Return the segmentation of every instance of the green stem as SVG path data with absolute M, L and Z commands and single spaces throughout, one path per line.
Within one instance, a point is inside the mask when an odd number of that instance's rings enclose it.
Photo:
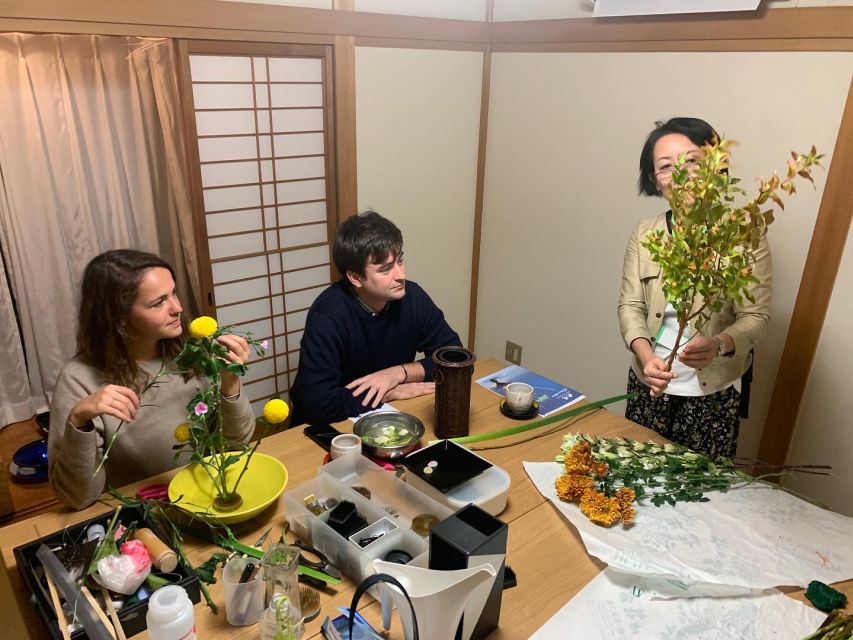
M 591 410 L 633 397 L 636 394 L 624 394 L 597 401 L 578 407 L 526 424 L 498 431 L 448 439 L 458 444 L 464 444 L 506 437 L 535 429 L 567 419 Z M 429 443 L 439 442 L 436 440 Z
M 142 387 L 138 395 L 139 399 L 149 390 L 158 383 L 160 378 L 169 373 L 175 373 L 170 369 L 177 361 L 180 356 L 177 356 L 168 363 L 164 363 L 152 379 Z M 122 419 L 111 437 L 107 447 L 93 474 L 93 478 L 100 472 L 107 460 L 114 443 L 118 436 L 122 428 L 126 423 Z
M 253 446 L 249 450 L 245 465 L 243 467 L 235 483 L 232 491 L 236 494 L 238 486 L 240 483 L 249 466 L 251 459 L 261 442 L 261 438 L 259 438 Z

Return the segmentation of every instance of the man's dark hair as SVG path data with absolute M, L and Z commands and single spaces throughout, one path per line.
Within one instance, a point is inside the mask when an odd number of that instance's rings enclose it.
M 396 258 L 401 252 L 403 244 L 402 234 L 395 224 L 374 211 L 369 210 L 347 218 L 338 228 L 335 235 L 332 254 L 335 265 L 343 280 L 348 283 L 346 275 L 349 270 L 364 277 L 367 263 L 375 263 L 385 260 L 389 255 Z
M 640 155 L 638 188 L 639 194 L 653 196 L 660 195 L 655 179 L 654 158 L 654 147 L 658 140 L 669 134 L 682 134 L 699 147 L 716 142 L 718 138 L 716 131 L 705 120 L 689 117 L 675 117 L 665 122 L 657 122 L 655 129 L 650 132 L 645 142 Z

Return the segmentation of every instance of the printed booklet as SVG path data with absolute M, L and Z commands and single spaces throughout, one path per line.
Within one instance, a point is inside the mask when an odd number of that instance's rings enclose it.
M 585 395 L 576 390 L 517 365 L 511 365 L 501 370 L 477 380 L 477 384 L 501 396 L 506 397 L 505 386 L 513 382 L 524 382 L 534 387 L 534 397 L 539 403 L 538 415 L 544 417 L 567 407 L 585 398 Z

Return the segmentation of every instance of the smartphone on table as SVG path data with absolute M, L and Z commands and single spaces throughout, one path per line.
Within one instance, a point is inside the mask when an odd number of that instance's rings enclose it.
M 313 441 L 327 451 L 330 451 L 332 439 L 342 433 L 330 424 L 326 423 L 311 424 L 304 427 L 304 435 Z

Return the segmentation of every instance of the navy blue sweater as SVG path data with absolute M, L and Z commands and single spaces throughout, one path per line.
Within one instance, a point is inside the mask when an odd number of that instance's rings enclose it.
M 443 313 L 420 286 L 407 280 L 405 297 L 391 301 L 383 312 L 374 314 L 365 309 L 350 289 L 340 282 L 329 287 L 315 300 L 309 311 L 301 344 L 298 372 L 290 392 L 294 407 L 294 424 L 338 421 L 370 410 L 361 404 L 363 395 L 356 397 L 344 385 L 358 378 L 392 366 L 412 362 L 417 352 L 423 352 L 425 357 L 421 360 L 427 380 L 431 380 L 435 366 L 431 359 L 432 352 L 439 347 L 451 345 L 461 346 L 460 338 L 445 321 Z

